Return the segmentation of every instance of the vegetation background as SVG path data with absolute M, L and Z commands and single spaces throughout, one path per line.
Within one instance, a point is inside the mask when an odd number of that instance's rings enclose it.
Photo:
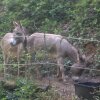
M 0 32 L 1 34 L 5 34 L 5 32 L 11 31 L 13 26 L 12 27 L 12 22 L 16 20 L 20 20 L 23 25 L 27 27 L 30 31 L 30 33 L 36 32 L 37 31 L 42 32 L 46 32 L 58 34 L 64 34 L 67 36 L 81 37 L 90 38 L 100 39 L 100 33 L 99 35 L 100 27 L 100 1 L 98 0 L 56 0 L 15 0 L 0 0 Z
M 84 41 L 81 39 L 97 40 L 95 41 L 90 42 L 93 43 L 93 47 L 90 46 L 88 53 L 91 52 L 91 48 L 95 50 L 93 52 L 97 51 L 96 52 L 95 59 L 96 57 L 95 63 L 93 67 L 98 68 L 100 69 L 100 0 L 0 0 L 0 36 L 2 36 L 8 32 L 12 32 L 13 26 L 13 21 L 19 21 L 23 24 L 22 25 L 28 28 L 30 34 L 34 33 L 35 32 L 46 32 L 55 34 L 59 34 L 63 35 L 67 37 L 79 38 L 81 40 L 71 39 L 75 45 L 76 44 L 84 50 L 85 49 L 89 49 L 84 47 L 89 41 L 85 40 Z

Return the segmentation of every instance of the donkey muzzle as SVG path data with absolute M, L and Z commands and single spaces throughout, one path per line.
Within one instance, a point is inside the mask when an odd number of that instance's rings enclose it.
M 17 41 L 15 39 L 11 39 L 10 42 L 11 46 L 16 46 L 17 45 Z

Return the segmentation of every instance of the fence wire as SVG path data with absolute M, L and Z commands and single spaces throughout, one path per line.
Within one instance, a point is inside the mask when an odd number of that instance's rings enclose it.
M 48 62 L 47 63 L 46 62 L 43 63 L 43 62 L 38 62 L 38 63 L 30 63 L 30 64 L 19 64 L 21 67 L 22 65 L 29 66 L 31 65 L 30 69 L 32 67 L 33 67 L 32 65 L 55 65 L 55 66 L 60 66 L 60 64 L 56 64 L 56 63 L 48 63 Z M 68 66 L 66 64 L 63 64 L 64 67 L 69 67 L 69 68 L 84 69 L 84 70 L 90 70 L 90 71 L 100 71 L 99 69 L 95 69 L 95 68 L 82 68 L 82 67 L 73 67 L 73 66 Z M 13 64 L 0 64 L 0 67 L 1 65 L 19 65 L 15 63 L 15 64 L 13 63 Z M 50 67 L 50 66 L 49 66 Z M 52 66 L 51 67 L 52 67 Z
M 97 42 L 100 43 L 100 40 L 97 40 L 92 38 L 91 39 L 82 38 L 80 37 L 81 38 L 71 37 L 71 36 L 67 37 L 66 36 L 62 36 L 64 38 L 65 37 L 67 39 L 81 40 L 81 41 L 90 41 L 90 42 Z M 44 38 L 45 38 L 46 33 L 44 33 Z M 3 37 L 0 37 L 1 40 Z M 22 36 L 18 36 L 18 37 L 22 37 Z M 42 38 L 38 36 L 38 38 Z M 29 37 L 29 36 L 26 36 L 26 37 Z M 17 37 L 17 36 L 16 36 Z M 12 37 L 11 38 L 12 38 Z

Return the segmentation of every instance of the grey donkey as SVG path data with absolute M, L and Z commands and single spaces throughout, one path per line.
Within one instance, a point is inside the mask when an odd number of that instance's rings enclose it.
M 12 44 L 12 41 L 14 45 L 13 39 L 14 41 L 14 33 L 11 32 L 7 33 L 6 33 L 2 39 L 1 42 L 1 47 L 3 55 L 4 63 L 4 75 L 6 72 L 6 68 L 5 67 L 8 63 L 10 58 L 11 59 L 17 58 L 18 64 L 20 59 L 20 57 L 22 54 L 24 48 L 22 47 L 24 47 L 22 42 L 21 44 L 21 40 L 18 44 L 19 45 L 12 46 L 11 42 Z M 17 22 L 13 22 L 15 28 L 18 27 L 16 28 L 20 27 L 21 27 L 21 31 L 23 34 L 24 32 L 24 37 L 26 33 L 26 29 L 22 27 L 21 26 L 21 24 Z M 18 76 L 19 74 L 19 64 L 18 65 Z
M 32 53 L 38 50 L 41 50 L 45 48 L 45 46 L 49 54 L 53 56 L 52 57 L 56 58 L 57 64 L 58 65 L 57 70 L 57 76 L 61 76 L 63 81 L 66 81 L 66 78 L 64 72 L 65 71 L 64 68 L 64 60 L 67 56 L 68 57 L 73 61 L 76 68 L 80 66 L 82 66 L 82 68 L 86 67 L 88 64 L 88 60 L 92 57 L 86 57 L 86 56 L 81 54 L 78 49 L 77 49 L 69 42 L 68 41 L 66 38 L 60 35 L 51 34 L 45 33 L 34 33 L 31 35 L 27 37 L 26 39 L 24 33 L 21 28 L 20 26 L 18 30 L 18 27 L 16 27 L 13 31 L 13 35 L 14 37 L 12 42 L 11 40 L 10 44 L 13 46 L 15 46 L 21 43 L 23 44 L 23 43 L 25 44 L 25 48 L 26 48 L 28 53 Z M 77 71 L 76 70 L 75 68 L 71 68 L 71 70 L 75 70 L 77 72 L 79 72 L 83 70 L 84 69 L 77 69 Z M 25 40 L 25 39 L 27 40 L 26 45 L 24 42 Z

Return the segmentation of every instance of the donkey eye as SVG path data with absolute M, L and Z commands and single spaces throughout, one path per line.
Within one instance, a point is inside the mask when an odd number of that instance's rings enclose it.
M 21 35 L 21 33 L 16 33 L 16 35 Z

